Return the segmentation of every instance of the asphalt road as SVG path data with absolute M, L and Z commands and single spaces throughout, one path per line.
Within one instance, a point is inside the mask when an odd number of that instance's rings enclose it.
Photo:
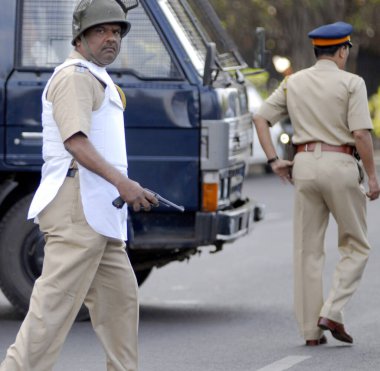
M 323 371 L 371 371 L 380 370 L 380 281 L 379 277 L 380 255 L 380 236 L 379 231 L 380 201 L 369 204 L 369 233 L 373 249 L 362 284 L 346 309 L 346 326 L 354 338 L 354 346 L 348 346 L 335 340 L 328 334 L 328 345 L 313 348 L 305 347 L 302 339 L 298 334 L 293 315 L 292 302 L 292 244 L 291 240 L 292 188 L 272 175 L 250 176 L 244 194 L 255 197 L 267 206 L 266 220 L 258 224 L 253 232 L 239 241 L 225 247 L 223 251 L 216 254 L 208 254 L 213 248 L 205 248 L 203 254 L 194 257 L 187 263 L 173 263 L 161 269 L 154 271 L 140 290 L 141 313 L 140 330 L 140 371 L 312 371 L 316 370 Z M 103 352 L 88 322 L 75 324 L 66 342 L 55 371 L 105 371 L 105 362 Z M 7 347 L 14 339 L 21 320 L 4 298 L 0 295 L 0 360 L 4 355 Z M 325 278 L 326 291 L 330 286 L 332 269 L 337 259 L 335 225 L 331 221 L 326 241 L 327 256 Z

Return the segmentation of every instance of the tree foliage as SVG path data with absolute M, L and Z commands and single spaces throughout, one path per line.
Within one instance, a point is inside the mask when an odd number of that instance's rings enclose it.
M 374 127 L 374 133 L 379 139 L 380 137 L 380 86 L 377 92 L 377 93 L 372 96 L 369 101 L 369 106 L 373 123 Z
M 274 55 L 280 55 L 289 58 L 292 64 L 293 70 L 298 70 L 311 64 L 314 59 L 307 33 L 311 30 L 323 24 L 339 21 L 344 21 L 354 24 L 355 31 L 352 38 L 355 46 L 352 50 L 354 55 L 353 63 L 358 52 L 358 46 L 380 56 L 380 45 L 378 41 L 380 36 L 380 0 L 210 0 L 228 31 L 232 34 L 246 60 L 250 63 L 253 59 L 254 41 L 254 32 L 257 25 L 266 28 L 267 38 L 267 49 Z M 355 71 L 355 66 L 351 64 L 350 69 Z

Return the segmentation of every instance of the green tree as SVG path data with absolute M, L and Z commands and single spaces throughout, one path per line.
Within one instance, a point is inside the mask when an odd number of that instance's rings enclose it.
M 353 37 L 354 47 L 352 51 L 353 56 L 349 69 L 355 71 L 355 57 L 358 53 L 358 45 L 380 56 L 380 44 L 378 40 L 380 36 L 380 0 L 210 0 L 222 20 L 224 25 L 238 44 L 243 55 L 250 65 L 253 59 L 254 41 L 254 31 L 257 26 L 265 27 L 267 34 L 267 48 L 274 55 L 286 56 L 291 62 L 294 71 L 310 65 L 314 60 L 312 49 L 307 34 L 312 29 L 326 23 L 330 23 L 340 20 L 352 23 L 355 29 Z

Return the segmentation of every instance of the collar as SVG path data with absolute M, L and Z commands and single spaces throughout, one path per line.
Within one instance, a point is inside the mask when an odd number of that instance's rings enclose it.
M 86 62 L 91 64 L 93 69 L 101 72 L 106 70 L 106 68 L 104 67 L 99 66 L 91 61 L 86 59 L 83 55 L 74 49 L 74 50 L 71 51 L 66 61 L 66 62 L 74 59 L 86 61 Z
M 87 60 L 84 56 L 74 49 L 74 51 L 73 49 L 69 55 L 68 59 L 81 59 L 87 61 Z
M 338 70 L 339 68 L 335 62 L 331 60 L 327 59 L 320 59 L 316 62 L 315 67 L 318 69 L 323 69 Z

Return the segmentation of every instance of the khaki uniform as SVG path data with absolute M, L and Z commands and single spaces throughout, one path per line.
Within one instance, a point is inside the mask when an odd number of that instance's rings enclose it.
M 92 325 L 106 353 L 108 371 L 137 371 L 137 355 L 138 307 L 136 278 L 126 253 L 124 241 L 111 238 L 98 234 L 88 225 L 83 211 L 80 192 L 78 171 L 74 177 L 67 177 L 53 201 L 38 215 L 41 230 L 44 234 L 46 242 L 45 255 L 42 274 L 35 284 L 31 298 L 29 311 L 22 325 L 15 342 L 8 350 L 6 358 L 0 367 L 0 371 L 51 371 L 65 339 L 84 301 L 90 312 Z M 54 118 L 58 125 L 63 141 L 79 131 L 88 134 L 91 126 L 91 113 L 100 107 L 104 98 L 104 87 L 86 68 L 72 66 L 66 68 L 57 74 L 49 87 L 48 100 L 53 102 Z M 82 58 L 80 54 L 73 52 L 71 58 Z
M 343 308 L 357 288 L 367 261 L 370 248 L 367 238 L 366 213 L 366 197 L 357 162 L 353 156 L 343 153 L 321 151 L 321 142 L 333 145 L 355 145 L 352 131 L 364 129 L 372 129 L 372 123 L 369 115 L 365 82 L 356 75 L 340 70 L 334 62 L 321 59 L 312 67 L 301 71 L 287 78 L 263 105 L 257 114 L 273 123 L 286 116 L 290 117 L 294 130 L 293 143 L 298 144 L 313 142 L 319 142 L 313 152 L 299 152 L 294 158 L 293 177 L 295 188 L 294 217 L 294 268 L 295 290 L 295 312 L 300 331 L 305 339 L 319 339 L 322 333 L 317 324 L 319 315 L 343 324 Z M 324 239 L 330 212 L 338 224 L 338 247 L 341 257 L 335 269 L 332 287 L 326 300 L 323 297 L 322 279 L 324 260 Z
M 92 111 L 99 110 L 105 96 L 103 87 L 100 81 L 95 78 L 87 69 L 81 66 L 69 66 L 60 71 L 51 82 L 47 96 L 48 100 L 54 103 L 54 118 L 58 125 L 63 142 L 74 134 L 81 131 L 88 136 L 90 131 Z M 84 59 L 78 52 L 74 51 L 69 56 L 73 59 Z M 80 100 L 74 97 L 81 97 Z

